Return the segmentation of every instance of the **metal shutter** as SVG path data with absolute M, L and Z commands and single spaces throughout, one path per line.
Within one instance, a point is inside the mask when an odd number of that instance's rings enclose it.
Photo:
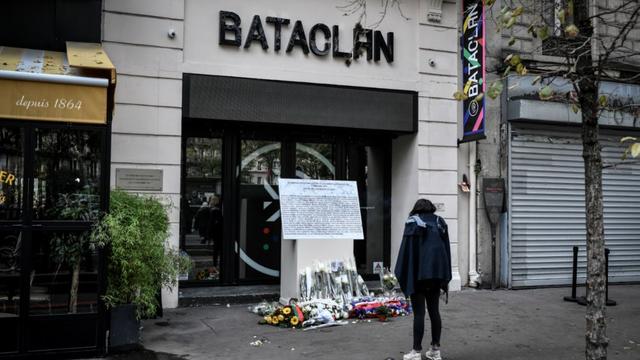
M 586 240 L 584 198 L 584 178 L 580 127 L 565 127 L 563 131 L 520 126 L 512 126 L 510 167 L 511 181 L 510 202 L 511 262 L 511 286 L 530 286 L 569 284 L 571 280 L 572 246 L 579 245 L 578 274 L 580 283 L 584 282 L 586 263 Z M 640 163 L 631 163 L 603 169 L 605 233 L 606 246 L 611 250 L 609 269 L 610 282 L 640 281 Z M 618 143 L 621 137 L 630 134 L 601 131 L 604 166 L 619 162 L 624 148 Z

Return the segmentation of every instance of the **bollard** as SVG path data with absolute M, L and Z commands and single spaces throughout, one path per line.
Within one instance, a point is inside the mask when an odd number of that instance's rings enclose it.
M 616 306 L 617 302 L 608 298 L 608 261 L 610 250 L 607 248 L 605 248 L 605 299 L 606 306 Z M 584 297 L 579 297 L 576 302 L 581 305 L 585 306 L 587 303 L 586 296 L 582 296 Z
M 608 290 L 609 283 L 608 278 L 609 260 L 609 256 L 610 250 L 607 248 L 605 248 L 605 277 L 606 275 L 605 282 L 606 302 L 607 307 L 608 306 L 616 306 L 617 302 L 613 300 L 609 299 L 609 288 Z
M 578 250 L 578 246 L 573 246 L 573 258 L 572 279 L 572 283 L 571 296 L 565 296 L 563 300 L 571 302 L 576 302 L 577 300 L 576 296 L 577 278 L 577 268 Z

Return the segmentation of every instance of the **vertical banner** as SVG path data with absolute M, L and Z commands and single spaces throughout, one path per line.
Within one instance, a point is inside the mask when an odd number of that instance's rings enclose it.
M 461 43 L 462 50 L 463 90 L 467 98 L 463 100 L 463 137 L 459 143 L 477 140 L 486 138 L 484 133 L 485 129 L 485 51 L 485 36 L 484 32 L 485 18 L 483 0 L 463 0 L 463 25 Z

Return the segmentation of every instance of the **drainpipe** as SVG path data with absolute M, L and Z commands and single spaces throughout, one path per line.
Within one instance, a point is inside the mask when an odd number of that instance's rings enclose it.
M 476 229 L 477 225 L 477 176 L 475 167 L 476 161 L 476 153 L 477 143 L 473 141 L 469 143 L 469 164 L 470 186 L 469 217 L 469 268 L 469 287 L 478 287 L 482 281 L 477 271 L 477 233 Z

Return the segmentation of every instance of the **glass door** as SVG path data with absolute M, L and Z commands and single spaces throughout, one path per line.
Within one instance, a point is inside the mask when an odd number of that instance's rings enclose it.
M 239 220 L 240 229 L 239 238 L 235 245 L 239 259 L 238 264 L 238 280 L 243 281 L 275 280 L 279 278 L 280 264 L 280 251 L 281 229 L 278 190 L 278 181 L 281 175 L 282 165 L 282 143 L 278 141 L 244 139 L 240 141 Z
M 0 353 L 80 348 L 89 349 L 101 346 L 104 310 L 100 303 L 100 295 L 103 290 L 100 251 L 90 245 L 88 238 L 94 222 L 106 207 L 105 195 L 108 188 L 108 165 L 104 161 L 107 129 L 90 127 L 62 127 L 51 125 L 0 127 Z
M 389 266 L 389 242 L 390 230 L 389 226 L 390 218 L 389 208 L 390 200 L 390 147 L 383 142 L 375 145 L 366 143 L 362 144 L 353 143 L 349 146 L 347 156 L 347 179 L 356 181 L 358 186 L 364 235 L 364 240 L 354 241 L 354 254 L 359 273 L 368 277 L 374 274 L 374 268 L 378 268 L 379 264 L 383 266 Z
M 181 278 L 181 286 L 185 286 L 277 283 L 280 277 L 281 247 L 281 225 L 278 184 L 280 177 L 321 180 L 348 179 L 358 181 L 366 240 L 354 242 L 355 255 L 361 274 L 372 274 L 373 265 L 379 262 L 389 265 L 390 211 L 390 142 L 388 138 L 349 138 L 331 133 L 311 134 L 306 131 L 290 132 L 285 135 L 264 128 L 227 127 L 220 129 L 202 123 L 186 121 L 183 125 L 183 148 L 181 226 L 181 249 L 193 259 L 193 270 Z
M 20 317 L 23 311 L 21 300 L 22 296 L 22 260 L 23 232 L 22 225 L 24 198 L 24 144 L 25 132 L 22 128 L 2 126 L 0 130 L 0 354 L 17 352 L 19 348 L 20 330 Z
M 290 173 L 298 178 L 311 179 L 336 179 L 335 145 L 325 143 L 295 143 L 264 140 L 242 139 L 241 143 L 239 220 L 240 224 L 239 241 L 236 245 L 239 259 L 238 279 L 242 281 L 273 281 L 279 279 L 280 261 L 281 223 L 278 192 L 278 180 L 283 173 Z M 282 159 L 291 159 L 289 162 Z M 294 171 L 285 171 L 290 168 Z
M 27 308 L 28 350 L 35 351 L 62 348 L 95 348 L 103 339 L 98 326 L 101 316 L 100 295 L 102 291 L 100 265 L 100 250 L 91 244 L 89 239 L 92 226 L 106 208 L 108 181 L 105 175 L 108 165 L 104 160 L 106 142 L 104 129 L 86 128 L 52 127 L 45 126 L 31 129 L 30 156 L 31 171 L 28 201 L 30 207 L 27 222 L 29 237 L 23 255 L 27 261 L 24 269 L 28 292 Z
M 221 138 L 205 137 L 186 137 L 184 141 L 184 164 L 182 214 L 183 232 L 181 240 L 181 249 L 188 254 L 192 261 L 193 266 L 190 274 L 182 274 L 181 281 L 194 281 L 202 283 L 219 282 L 222 270 L 222 250 L 224 246 L 223 237 L 223 226 L 222 151 L 223 142 Z

